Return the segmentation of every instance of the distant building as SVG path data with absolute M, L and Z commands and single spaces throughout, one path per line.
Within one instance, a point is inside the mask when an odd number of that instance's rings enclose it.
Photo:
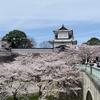
M 53 31 L 54 33 L 54 39 L 48 42 L 50 42 L 53 46 L 54 48 L 57 47 L 61 46 L 64 45 L 62 46 L 67 45 L 76 45 L 77 44 L 77 40 L 74 40 L 73 32 L 74 31 L 67 28 L 63 25 L 62 24 L 61 28 L 58 29 Z

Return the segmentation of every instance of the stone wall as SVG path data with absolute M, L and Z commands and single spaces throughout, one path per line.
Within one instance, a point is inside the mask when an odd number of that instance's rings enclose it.
M 83 95 L 84 99 L 82 100 L 100 100 L 100 80 L 99 80 L 91 74 L 86 73 L 88 72 L 84 72 L 82 73 L 83 79 Z M 90 95 L 88 95 L 89 92 Z

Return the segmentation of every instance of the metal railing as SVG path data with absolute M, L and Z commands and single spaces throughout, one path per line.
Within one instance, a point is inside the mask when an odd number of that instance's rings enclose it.
M 82 70 L 84 70 L 89 73 L 96 77 L 96 78 L 100 80 L 100 68 L 93 66 L 83 65 L 79 64 L 75 64 L 74 67 L 75 68 Z

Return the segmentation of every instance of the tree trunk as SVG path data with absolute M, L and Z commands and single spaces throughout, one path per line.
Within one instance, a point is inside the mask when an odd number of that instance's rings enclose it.
M 13 98 L 14 100 L 18 100 L 16 96 L 17 93 L 13 93 Z
M 38 100 L 41 100 L 42 93 L 43 92 L 39 90 L 39 96 Z

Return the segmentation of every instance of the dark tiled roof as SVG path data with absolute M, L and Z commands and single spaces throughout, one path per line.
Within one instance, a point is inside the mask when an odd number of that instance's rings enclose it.
M 59 29 L 57 30 L 68 30 L 63 24 L 62 27 Z

